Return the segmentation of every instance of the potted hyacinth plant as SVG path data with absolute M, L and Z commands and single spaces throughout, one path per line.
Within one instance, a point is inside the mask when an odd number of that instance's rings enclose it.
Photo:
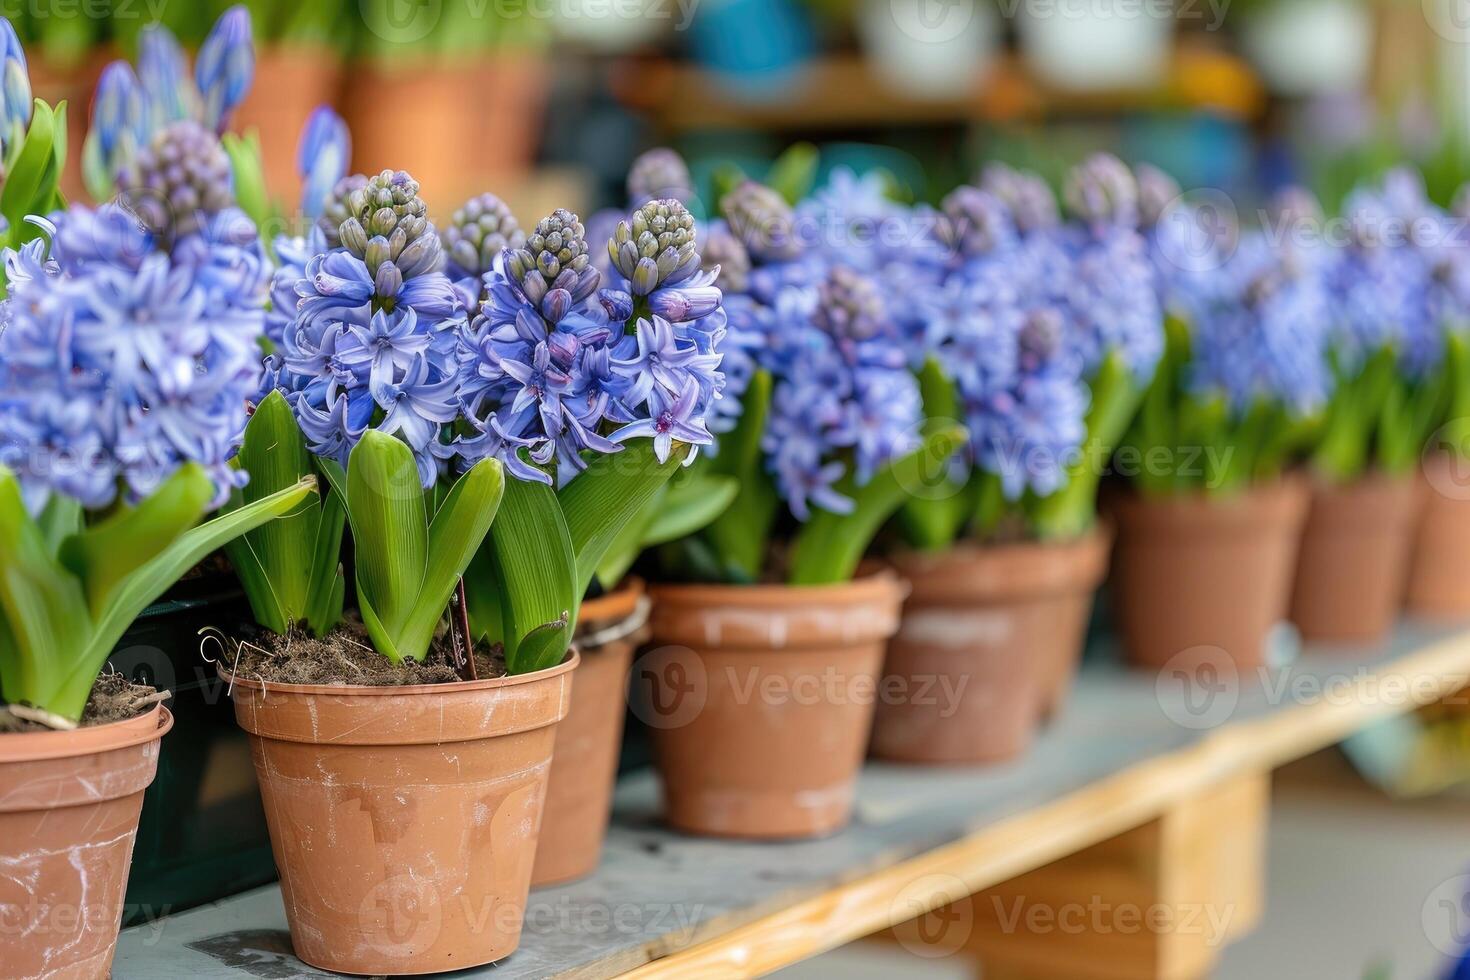
M 834 239 L 801 240 L 801 219 L 785 199 L 770 188 L 747 180 L 726 194 L 703 242 L 703 261 L 718 275 L 728 321 L 724 363 L 729 387 L 710 425 L 720 432 L 716 454 L 696 464 L 735 481 L 735 498 L 707 527 L 660 547 L 667 566 L 700 584 L 662 584 L 651 588 L 653 650 L 635 671 L 663 782 L 666 818 L 682 831 L 723 836 L 787 839 L 828 834 L 846 825 L 866 744 L 885 643 L 896 630 L 905 588 L 891 570 L 862 563 L 878 530 L 934 467 L 957 449 L 964 431 L 954 423 L 927 430 L 892 291 L 865 254 L 842 255 Z
M 1163 347 L 1162 319 L 1145 242 L 1137 230 L 1138 189 L 1131 171 L 1116 158 L 1100 154 L 1069 174 L 1065 194 L 1075 220 L 1062 223 L 1051 191 L 1040 178 L 996 165 L 986 168 L 980 187 L 964 186 L 947 196 L 935 223 L 941 252 L 909 275 L 927 357 L 919 378 L 930 418 L 960 418 L 971 437 L 947 485 L 905 504 L 902 527 L 910 548 L 893 559 L 913 588 L 888 657 L 885 683 L 916 691 L 923 678 L 938 676 L 951 693 L 947 698 L 885 698 L 878 711 L 872 747 L 880 757 L 911 762 L 983 762 L 1013 757 L 1026 749 L 1040 719 L 1059 707 L 1080 659 L 1092 597 L 1105 572 L 1110 536 L 1096 522 L 1096 495 L 1102 469 L 1132 418 Z
M 710 518 L 733 497 L 733 481 L 707 474 L 701 465 L 684 467 L 658 486 L 610 543 L 588 582 L 579 581 L 581 607 L 574 638 L 581 658 L 566 719 L 559 725 L 532 887 L 579 878 L 597 867 L 608 824 L 622 732 L 628 667 L 649 612 L 642 579 L 625 574 L 642 548 L 678 536 Z M 597 216 L 587 237 L 603 246 L 588 248 L 588 267 L 597 270 L 600 301 L 628 324 L 657 315 L 671 325 L 675 346 L 688 348 L 695 357 L 683 366 L 671 361 L 664 379 L 673 386 L 684 371 L 693 370 L 712 382 L 713 360 L 709 359 L 725 323 L 713 274 L 702 270 L 696 246 L 694 221 L 681 201 L 688 198 L 689 176 L 680 159 L 654 151 L 629 172 L 630 211 Z M 494 289 L 506 273 L 503 256 L 524 250 L 526 237 L 505 203 L 487 192 L 471 199 L 454 212 L 444 234 L 446 269 L 470 308 L 491 319 L 507 317 L 503 292 Z M 609 364 L 614 370 L 632 371 L 639 342 L 635 326 Z M 481 583 L 490 577 L 471 574 L 471 612 Z M 607 392 L 615 418 L 623 396 L 614 389 Z M 709 441 L 696 428 L 682 438 Z M 651 279 L 638 272 L 640 264 L 654 269 Z
M 1260 229 L 1237 230 L 1187 197 L 1157 214 L 1147 230 L 1166 318 L 1166 349 L 1138 416 L 1115 456 L 1114 469 L 1132 486 L 1112 498 L 1111 514 L 1117 527 L 1112 595 L 1126 653 L 1135 663 L 1155 669 L 1171 663 L 1217 670 L 1227 680 L 1259 668 L 1266 660 L 1268 634 L 1286 615 L 1294 560 L 1308 497 L 1305 481 L 1287 471 L 1314 440 L 1333 387 L 1325 356 L 1329 302 L 1318 254 Z M 1300 208 L 1301 194 L 1285 193 L 1275 207 L 1277 215 Z
M 1344 245 L 1331 249 L 1325 259 L 1333 329 L 1329 352 L 1336 383 L 1319 442 L 1311 455 L 1312 501 L 1303 535 L 1290 616 L 1306 639 L 1361 643 L 1381 641 L 1397 618 L 1421 499 L 1416 482 L 1418 464 L 1433 433 L 1444 418 L 1450 400 L 1452 375 L 1466 371 L 1461 340 L 1450 353 L 1451 325 L 1465 323 L 1466 244 L 1457 223 L 1428 200 L 1419 174 L 1406 168 L 1388 173 L 1380 184 L 1360 186 L 1343 203 Z
M 256 344 L 262 333 L 268 273 L 252 222 L 236 209 L 184 215 L 150 226 L 123 205 L 60 208 L 55 185 L 62 161 L 61 113 L 37 103 L 22 145 L 12 154 L 0 200 L 13 240 L 30 238 L 4 254 L 7 297 L 0 315 L 0 700 L 0 864 L 0 903 L 24 911 L 6 947 L 6 969 L 19 975 L 105 976 L 110 969 L 143 794 L 156 772 L 160 740 L 173 723 L 161 692 L 132 684 L 117 673 L 100 673 L 121 637 L 149 604 L 222 544 L 302 505 L 315 490 L 305 482 L 284 486 L 242 508 L 205 520 L 248 475 L 228 463 L 245 426 L 246 402 L 261 377 Z
M 1405 608 L 1415 615 L 1440 619 L 1461 619 L 1470 614 L 1470 583 L 1461 571 L 1461 557 L 1470 546 L 1470 496 L 1463 491 L 1465 458 L 1470 458 L 1470 292 L 1470 242 L 1464 234 L 1470 212 L 1470 192 L 1461 187 L 1450 209 L 1451 222 L 1436 239 L 1426 243 L 1425 252 L 1430 270 L 1429 315 L 1445 331 L 1444 374 L 1444 415 L 1424 446 L 1419 478 L 1421 507 L 1410 556 L 1405 593 Z
M 578 217 L 559 209 L 522 239 L 506 224 L 506 248 L 483 274 L 460 263 L 473 230 L 461 221 L 446 236 L 457 259 L 446 274 L 443 245 L 411 176 L 388 172 L 343 180 L 307 240 L 276 243 L 285 261 L 272 284 L 280 343 L 268 360 L 268 385 L 247 429 L 240 464 L 261 475 L 237 500 L 318 472 L 330 488 L 318 509 L 243 540 L 231 553 L 263 631 L 243 642 L 231 672 L 239 723 L 250 733 L 297 954 L 312 965 L 353 973 L 441 971 L 493 962 L 515 950 L 531 872 L 557 725 L 568 709 L 580 599 L 613 538 L 707 437 L 702 417 L 722 385 L 714 346 L 720 329 L 646 314 L 623 292 L 602 290 Z M 437 909 L 433 934 L 405 936 L 395 922 L 357 915 L 381 899 L 394 908 Z M 699 261 L 680 240 L 647 243 L 670 291 Z M 350 796 L 398 823 L 390 843 L 337 804 Z M 341 555 L 343 533 L 351 535 L 351 561 Z M 356 608 L 346 603 L 349 564 Z

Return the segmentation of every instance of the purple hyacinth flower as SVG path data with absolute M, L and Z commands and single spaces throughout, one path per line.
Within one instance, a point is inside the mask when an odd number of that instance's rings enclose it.
M 501 366 L 506 376 L 521 386 L 510 406 L 511 413 L 521 413 L 534 406 L 538 411 L 544 428 L 549 435 L 556 435 L 563 429 L 561 396 L 571 389 L 572 379 L 566 372 L 552 364 L 550 348 L 543 342 L 536 346 L 529 362 L 509 359 L 502 360 Z
M 635 403 L 650 398 L 656 383 L 669 395 L 682 391 L 686 379 L 691 371 L 712 370 L 718 364 L 719 356 L 700 354 L 692 343 L 685 347 L 678 338 L 671 323 L 660 316 L 639 320 L 634 338 L 625 338 L 621 348 L 632 348 L 611 360 L 614 368 L 632 381 L 628 398 Z
M 454 420 L 459 412 L 454 379 L 450 377 L 435 378 L 426 358 L 421 356 L 414 359 L 407 370 L 396 380 L 385 379 L 372 383 L 370 389 L 373 399 L 386 414 L 378 428 L 385 433 L 399 433 L 420 458 L 421 464 L 430 443 L 437 437 L 440 426 Z
M 711 443 L 712 436 L 696 412 L 699 391 L 697 381 L 688 377 L 676 398 L 668 399 L 663 394 L 656 397 L 656 405 L 652 417 L 636 421 L 620 428 L 612 437 L 615 442 L 622 443 L 634 438 L 653 437 L 656 456 L 660 462 L 666 462 L 672 451 L 672 444 L 675 439 L 696 446 Z

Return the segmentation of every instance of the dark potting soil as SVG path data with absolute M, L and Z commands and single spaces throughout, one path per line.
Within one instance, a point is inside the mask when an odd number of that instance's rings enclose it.
M 170 692 L 158 690 L 150 686 L 131 683 L 124 674 L 109 671 L 100 674 L 90 693 L 79 727 L 87 727 L 127 720 L 152 710 L 154 705 L 171 697 Z M 18 718 L 6 706 L 0 706 L 0 733 L 15 733 L 53 730 L 47 726 L 33 720 Z
M 274 683 L 322 685 L 345 684 L 372 686 L 398 686 L 451 683 L 462 680 L 452 665 L 452 639 L 446 634 L 436 639 L 423 663 L 410 660 L 395 664 L 375 650 L 361 623 L 343 623 L 321 638 L 297 629 L 285 635 L 263 632 L 237 641 L 238 656 L 231 671 L 236 675 Z M 483 680 L 503 676 L 506 670 L 500 646 L 475 650 L 476 677 Z

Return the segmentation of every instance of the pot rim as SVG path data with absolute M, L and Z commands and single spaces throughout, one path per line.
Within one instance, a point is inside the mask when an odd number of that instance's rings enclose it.
M 909 591 L 908 583 L 890 566 L 876 562 L 864 562 L 853 579 L 845 582 L 816 585 L 762 584 L 750 585 L 715 583 L 654 584 L 649 587 L 649 594 L 656 604 L 702 605 L 709 604 L 734 605 L 752 605 L 783 608 L 837 600 L 847 605 L 889 598 L 895 591 L 900 600 L 906 597 Z
M 592 624 L 611 626 L 619 624 L 637 615 L 639 602 L 648 592 L 647 583 L 639 576 L 630 574 L 624 576 L 614 588 L 592 599 L 584 600 L 581 604 L 577 619 L 579 646 L 584 648 L 588 645 L 582 641 L 583 627 Z
M 70 730 L 34 731 L 0 734 L 0 764 L 44 761 L 98 754 L 132 747 L 160 739 L 173 728 L 174 717 L 166 706 L 159 702 L 143 714 L 102 725 L 85 726 Z
M 937 559 L 958 552 L 965 552 L 990 561 L 997 561 L 1014 554 L 1048 551 L 1055 553 L 1080 552 L 1110 545 L 1117 536 L 1114 520 L 1100 516 L 1084 533 L 1073 537 L 1053 540 L 1037 539 L 989 543 L 961 537 L 944 549 L 932 552 L 925 552 L 911 549 L 893 553 L 892 559 L 900 574 L 904 573 L 898 562 Z
M 1105 500 L 1105 505 L 1114 526 L 1121 531 L 1123 525 L 1140 522 L 1161 523 L 1183 520 L 1193 521 L 1204 515 L 1211 515 L 1218 524 L 1229 524 L 1229 518 L 1280 508 L 1300 509 L 1303 518 L 1311 496 L 1311 481 L 1305 473 L 1292 469 L 1273 479 L 1255 482 L 1221 493 L 1195 489 L 1162 493 L 1148 493 L 1133 485 L 1111 494 Z
M 534 672 L 468 681 L 434 684 L 394 685 L 312 684 L 294 684 L 262 680 L 233 674 L 220 665 L 218 669 L 220 677 L 226 681 L 230 691 L 236 685 L 249 690 L 299 695 L 359 696 L 363 697 L 386 696 L 410 696 L 472 692 L 531 683 L 551 678 L 574 671 L 582 658 L 574 645 L 560 664 Z
M 1058 541 L 1034 540 L 993 544 L 964 539 L 938 552 L 902 552 L 891 559 L 898 573 L 912 583 L 909 604 L 916 608 L 992 607 L 1002 603 L 1034 601 L 1095 590 L 1105 577 L 1115 535 L 1110 522 L 1099 521 L 1080 536 Z

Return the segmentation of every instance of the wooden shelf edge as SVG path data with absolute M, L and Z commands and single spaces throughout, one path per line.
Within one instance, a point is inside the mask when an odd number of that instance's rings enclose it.
M 1227 724 L 1195 745 L 1122 770 L 1051 803 L 990 826 L 967 837 L 814 896 L 728 932 L 657 958 L 624 974 L 630 980 L 661 980 L 665 978 L 759 976 L 908 920 L 962 897 L 1031 871 L 1156 819 L 1181 801 L 1239 775 L 1270 770 L 1334 744 L 1374 722 L 1444 698 L 1470 683 L 1470 631 L 1433 642 L 1395 661 L 1357 674 L 1350 689 L 1260 718 Z M 1376 695 L 1391 681 L 1404 695 L 1390 700 Z

